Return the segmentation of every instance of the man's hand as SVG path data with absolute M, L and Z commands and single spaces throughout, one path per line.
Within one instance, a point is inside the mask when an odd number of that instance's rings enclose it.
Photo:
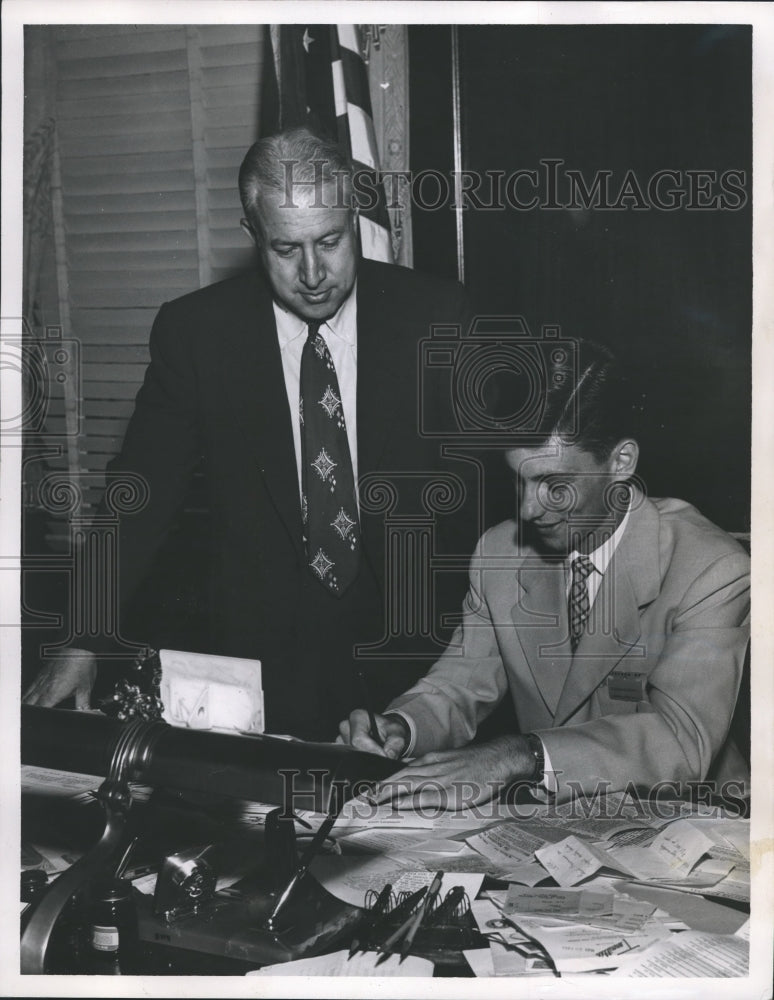
M 398 806 L 436 806 L 452 810 L 473 806 L 490 800 L 511 783 L 531 778 L 534 770 L 534 758 L 523 736 L 502 736 L 488 743 L 446 751 L 431 752 L 415 760 L 405 768 L 377 786 L 371 796 L 375 803 L 395 802 Z
M 66 648 L 51 662 L 43 667 L 23 697 L 23 703 L 43 707 L 53 707 L 69 697 L 75 696 L 75 710 L 87 710 L 90 705 L 90 697 L 97 671 L 96 656 L 91 652 L 75 648 Z
M 358 749 L 395 759 L 399 758 L 409 743 L 409 732 L 407 724 L 397 715 L 375 715 L 376 724 L 381 741 L 381 745 L 374 740 L 370 734 L 369 715 L 365 709 L 356 709 L 350 714 L 349 719 L 341 722 L 339 727 L 340 735 L 337 741 L 347 743 Z

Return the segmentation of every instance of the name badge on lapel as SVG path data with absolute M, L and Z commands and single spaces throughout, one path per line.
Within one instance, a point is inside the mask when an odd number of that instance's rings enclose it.
M 611 699 L 636 702 L 645 700 L 645 690 L 647 679 L 647 675 L 643 673 L 631 672 L 612 672 L 608 678 L 608 694 Z

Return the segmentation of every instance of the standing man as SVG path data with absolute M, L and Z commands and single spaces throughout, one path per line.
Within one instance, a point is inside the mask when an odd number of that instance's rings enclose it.
M 637 401 L 607 350 L 580 342 L 577 369 L 572 376 L 547 356 L 540 425 L 504 453 L 516 488 L 518 519 L 501 523 L 483 535 L 472 561 L 463 623 L 446 653 L 422 679 L 377 717 L 383 748 L 369 738 L 366 715 L 358 709 L 341 726 L 341 737 L 359 748 L 392 756 L 409 755 L 418 758 L 391 779 L 381 797 L 399 796 L 441 803 L 483 801 L 514 781 L 530 781 L 566 799 L 575 794 L 625 790 L 630 784 L 646 791 L 662 781 L 735 780 L 738 794 L 750 772 L 728 734 L 738 692 L 749 631 L 749 558 L 739 544 L 682 500 L 648 498 L 635 476 L 638 457 L 635 422 Z M 507 696 L 513 700 L 519 731 L 468 747 L 483 719 Z
M 437 447 L 422 439 L 418 430 L 419 345 L 435 325 L 467 324 L 466 304 L 462 286 L 360 258 L 351 165 L 335 146 L 302 127 L 255 142 L 244 159 L 239 176 L 244 228 L 257 247 L 261 270 L 215 284 L 162 306 L 151 332 L 151 359 L 120 454 L 108 468 L 109 475 L 132 472 L 147 481 L 150 499 L 143 510 L 120 521 L 118 583 L 123 608 L 140 585 L 188 489 L 193 470 L 203 458 L 212 521 L 210 595 L 212 637 L 209 652 L 261 659 L 268 730 L 317 739 L 333 738 L 338 720 L 363 699 L 354 677 L 354 646 L 382 638 L 386 607 L 384 518 L 356 487 L 367 478 L 407 472 L 421 478 L 441 468 Z M 85 707 L 96 672 L 92 651 L 70 649 L 43 669 L 25 697 L 29 704 L 52 705 L 75 693 L 77 707 Z M 476 533 L 457 518 L 449 551 L 470 552 Z M 423 402 L 438 407 L 440 421 L 450 399 Z

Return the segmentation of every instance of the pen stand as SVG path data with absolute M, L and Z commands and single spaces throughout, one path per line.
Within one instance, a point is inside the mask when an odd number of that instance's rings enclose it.
M 217 955 L 257 965 L 280 963 L 319 953 L 347 936 L 359 919 L 360 911 L 332 897 L 311 875 L 301 879 L 270 927 L 267 922 L 297 869 L 298 853 L 293 820 L 278 808 L 267 816 L 260 852 L 250 873 L 231 886 L 214 892 L 198 911 L 181 909 L 171 920 L 152 907 L 150 897 L 144 897 L 139 903 L 140 935 L 143 941 L 205 954 Z M 185 872 L 185 865 L 175 865 L 175 871 Z

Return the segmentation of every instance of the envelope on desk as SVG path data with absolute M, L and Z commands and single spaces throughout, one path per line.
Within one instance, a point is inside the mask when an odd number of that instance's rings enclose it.
M 264 707 L 260 661 L 172 650 L 160 650 L 161 673 L 160 694 L 164 707 L 162 716 L 167 723 L 178 727 L 256 735 L 264 732 Z

